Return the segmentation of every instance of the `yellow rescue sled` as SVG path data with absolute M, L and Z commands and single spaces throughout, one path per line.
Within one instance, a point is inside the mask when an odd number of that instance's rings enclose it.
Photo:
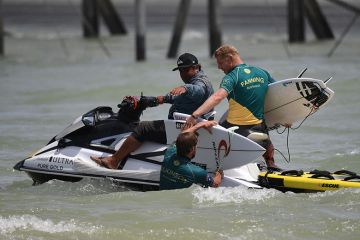
M 288 191 L 299 192 L 319 192 L 329 190 L 338 190 L 344 188 L 360 188 L 360 176 L 355 173 L 350 171 L 344 170 L 337 171 L 333 173 L 326 171 L 315 170 L 310 172 L 304 172 L 301 170 L 287 170 L 289 171 L 278 172 L 274 172 L 270 171 L 266 172 L 260 172 L 258 179 L 259 185 L 266 188 L 274 188 L 284 192 Z

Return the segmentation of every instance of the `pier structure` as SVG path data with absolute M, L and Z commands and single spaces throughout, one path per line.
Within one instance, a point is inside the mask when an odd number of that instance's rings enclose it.
M 305 19 L 313 31 L 317 40 L 330 40 L 334 39 L 334 33 L 327 20 L 318 1 L 325 1 L 327 2 L 355 13 L 350 23 L 337 40 L 329 55 L 331 55 L 356 21 L 359 15 L 359 8 L 343 0 L 284 0 L 283 4 L 287 5 L 286 12 L 288 43 L 302 43 L 306 42 Z M 118 11 L 121 7 L 121 1 L 109 0 L 80 0 L 82 34 L 84 38 L 93 38 L 100 39 L 100 21 L 101 19 L 111 35 L 126 35 L 128 31 L 122 18 Z M 222 19 L 225 14 L 221 5 L 228 0 L 205 0 L 208 31 L 209 47 L 209 56 L 212 56 L 214 51 L 222 44 Z M 133 13 L 135 32 L 135 57 L 137 61 L 142 61 L 146 60 L 146 34 L 148 21 L 147 20 L 147 5 L 153 4 L 144 0 L 133 0 Z M 176 58 L 190 10 L 195 1 L 188 0 L 179 0 L 175 2 L 167 3 L 167 7 L 178 4 L 172 32 L 166 57 L 171 58 Z M 0 0 L 0 55 L 4 55 L 5 50 L 4 44 L 3 7 L 4 0 Z M 267 12 L 272 15 L 271 8 L 272 1 L 264 0 L 264 4 L 271 9 Z M 53 3 L 49 0 L 44 0 L 48 6 Z M 233 4 L 241 5 L 245 2 L 239 1 Z M 105 51 L 109 57 L 110 52 Z M 241 31 L 241 24 L 238 30 Z M 243 17 L 239 14 L 238 18 Z M 277 23 L 269 23 L 269 25 Z

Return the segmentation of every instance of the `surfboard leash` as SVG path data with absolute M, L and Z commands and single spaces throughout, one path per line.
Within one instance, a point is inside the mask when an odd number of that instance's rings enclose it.
M 284 127 L 284 130 L 280 132 L 278 127 L 276 130 L 276 132 L 281 135 L 282 134 L 287 130 L 286 143 L 287 150 L 288 154 L 288 158 L 286 158 L 284 154 L 278 149 L 275 148 L 274 150 L 276 150 L 284 159 L 287 163 L 290 163 L 291 159 L 291 157 L 289 143 L 290 129 L 292 130 L 296 130 L 300 128 L 307 118 L 312 115 L 312 114 L 316 112 L 317 108 L 314 106 L 312 107 L 311 107 L 310 111 L 306 117 L 302 120 L 298 126 L 294 127 Z
M 291 157 L 289 143 L 290 128 L 285 128 L 284 129 L 281 133 L 277 131 L 279 134 L 283 134 L 286 130 L 287 129 L 287 145 L 286 143 L 287 147 L 288 157 L 287 159 L 285 156 L 279 149 L 275 148 L 273 149 L 275 150 L 282 156 L 285 161 L 285 162 L 290 163 Z

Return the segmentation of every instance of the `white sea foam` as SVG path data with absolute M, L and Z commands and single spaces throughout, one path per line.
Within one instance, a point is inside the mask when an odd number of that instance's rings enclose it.
M 277 194 L 279 194 L 279 192 L 275 190 L 261 189 L 263 190 L 250 189 L 240 186 L 241 187 L 227 188 L 211 188 L 205 189 L 198 187 L 195 188 L 193 192 L 193 196 L 198 203 L 204 204 L 209 203 L 209 204 L 216 203 L 214 204 L 223 203 L 231 203 L 254 202 L 260 202 L 264 201 L 269 198 L 273 198 Z
M 204 34 L 200 31 L 192 30 L 187 31 L 184 35 L 184 40 L 200 39 L 204 37 Z
M 360 153 L 360 149 L 354 149 L 352 150 L 347 151 L 344 153 L 336 153 L 337 156 L 344 156 L 351 155 L 349 156 L 359 155 Z
M 16 231 L 21 230 L 32 230 L 50 233 L 76 232 L 91 234 L 103 227 L 99 226 L 91 226 L 90 224 L 78 223 L 73 219 L 66 221 L 60 221 L 56 224 L 53 220 L 45 219 L 46 220 L 30 215 L 12 215 L 14 216 L 4 217 L 0 216 L 0 235 L 6 234 L 10 234 Z

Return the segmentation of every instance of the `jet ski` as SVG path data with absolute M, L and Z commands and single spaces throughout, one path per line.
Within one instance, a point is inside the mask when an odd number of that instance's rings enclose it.
M 142 112 L 147 108 L 159 105 L 155 97 L 141 96 L 127 96 L 122 101 L 117 112 L 113 112 L 112 108 L 107 106 L 97 107 L 77 118 L 67 127 L 50 140 L 46 145 L 27 158 L 17 163 L 13 169 L 26 172 L 33 181 L 33 185 L 41 184 L 53 179 L 72 182 L 77 182 L 84 178 L 102 179 L 106 178 L 130 190 L 146 191 L 159 189 L 160 170 L 163 156 L 168 144 L 160 144 L 152 142 L 146 142 L 137 150 L 124 159 L 117 170 L 104 168 L 91 160 L 89 156 L 107 156 L 116 152 L 138 123 Z M 256 184 L 259 169 L 255 163 L 240 168 L 226 170 L 222 186 L 236 186 L 243 185 L 253 188 L 262 188 Z M 227 134 L 226 138 L 234 137 L 241 140 L 244 147 L 244 154 L 238 151 L 229 152 L 231 146 L 229 141 L 229 149 L 225 149 L 227 154 L 241 154 L 232 156 L 234 158 L 244 160 L 246 164 L 255 160 L 263 154 L 264 150 L 261 146 L 250 140 L 235 133 L 231 134 L 222 129 L 218 131 Z M 217 165 L 224 146 L 224 139 L 217 149 L 213 141 L 214 148 L 204 148 L 205 153 L 211 152 L 216 155 Z M 178 120 L 165 120 L 180 133 L 181 129 Z M 232 148 L 236 146 L 236 140 L 230 143 Z M 224 160 L 224 165 L 232 163 Z M 204 166 L 204 162 L 199 162 L 200 166 Z M 174 140 L 178 133 L 174 132 Z M 239 168 L 241 163 L 237 163 Z

